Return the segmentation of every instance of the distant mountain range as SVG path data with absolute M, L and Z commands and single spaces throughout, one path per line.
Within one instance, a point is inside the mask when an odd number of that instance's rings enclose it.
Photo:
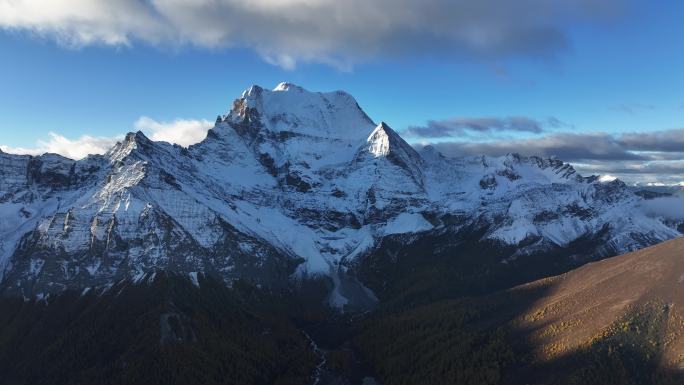
M 645 213 L 639 208 L 645 197 L 618 180 L 607 182 L 578 175 L 572 166 L 558 159 L 520 156 L 448 158 L 428 146 L 417 151 L 386 124 L 373 122 L 350 95 L 341 91 L 326 93 L 311 92 L 284 82 L 271 91 L 253 85 L 235 100 L 228 114 L 219 116 L 204 141 L 188 148 L 150 140 L 140 132 L 132 133 L 106 153 L 75 161 L 56 155 L 28 156 L 0 153 L 0 275 L 3 293 L 37 299 L 66 290 L 104 289 L 126 279 L 136 280 L 160 270 L 178 273 L 196 282 L 198 275 L 210 276 L 230 286 L 237 278 L 275 289 L 309 277 L 327 282 L 327 303 L 341 309 L 367 308 L 391 292 L 391 281 L 402 264 L 421 264 L 419 254 L 442 255 L 441 264 L 450 265 L 449 256 L 467 245 L 489 251 L 489 258 L 480 258 L 479 269 L 511 274 L 513 278 L 492 287 L 516 284 L 589 261 L 642 248 L 680 235 L 681 224 Z M 471 263 L 464 257 L 453 267 Z M 412 256 L 399 256 L 413 249 Z M 531 267 L 535 272 L 519 273 Z
M 663 197 L 664 196 L 671 196 L 684 197 L 684 184 L 681 183 L 677 184 L 670 185 L 655 183 L 650 183 L 642 184 L 638 183 L 630 186 L 632 190 L 636 193 L 644 192 L 646 195 Z M 654 193 L 654 195 L 648 193 Z

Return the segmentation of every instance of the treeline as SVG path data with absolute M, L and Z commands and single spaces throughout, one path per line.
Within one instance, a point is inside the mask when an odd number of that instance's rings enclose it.
M 367 321 L 355 342 L 365 357 L 372 362 L 381 383 L 387 385 L 435 384 L 490 385 L 499 384 L 502 378 L 502 370 L 514 361 L 514 353 L 506 338 L 506 330 L 502 327 L 480 330 L 475 326 L 481 316 L 480 310 L 466 305 L 466 301 L 442 301 L 437 303 L 374 318 Z
M 383 237 L 382 244 L 370 258 L 361 259 L 358 268 L 359 278 L 381 299 L 383 308 L 401 309 L 430 303 L 440 300 L 487 295 L 522 284 L 563 273 L 590 261 L 576 258 L 577 255 L 593 255 L 591 251 L 596 241 L 588 238 L 580 238 L 563 248 L 559 247 L 540 253 L 527 255 L 523 258 L 507 259 L 516 252 L 516 248 L 493 241 L 481 241 L 487 228 L 460 230 L 459 237 L 464 241 L 458 242 L 449 241 L 455 236 L 450 232 L 425 236 L 409 244 L 400 236 Z M 435 244 L 443 246 L 437 249 L 433 248 Z

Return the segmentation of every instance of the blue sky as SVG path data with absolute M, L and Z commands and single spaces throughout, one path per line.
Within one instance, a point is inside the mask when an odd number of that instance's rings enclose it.
M 326 0 L 259 0 L 260 9 L 247 12 L 229 0 L 216 12 L 225 12 L 226 25 L 233 14 L 244 12 L 252 18 L 244 33 L 224 29 L 221 19 L 213 25 L 204 9 L 192 9 L 196 18 L 179 16 L 189 12 L 166 6 L 159 0 L 150 3 L 124 0 L 120 9 L 99 1 L 78 0 L 72 7 L 82 7 L 76 18 L 57 8 L 36 10 L 39 2 L 28 0 L 13 3 L 0 0 L 0 144 L 6 150 L 30 151 L 44 147 L 53 133 L 73 142 L 84 135 L 108 139 L 139 128 L 162 130 L 173 123 L 212 122 L 251 83 L 271 87 L 284 80 L 318 91 L 343 89 L 351 93 L 375 121 L 385 120 L 413 143 L 440 143 L 442 151 L 467 154 L 479 150 L 495 154 L 512 140 L 524 153 L 537 151 L 567 158 L 587 170 L 618 175 L 627 180 L 683 182 L 684 161 L 673 154 L 684 154 L 684 147 L 666 150 L 667 160 L 662 159 L 660 148 L 637 146 L 622 136 L 652 134 L 677 141 L 684 126 L 684 24 L 684 3 L 679 1 L 607 1 L 608 9 L 595 10 L 584 0 L 563 0 L 557 8 L 540 6 L 543 1 L 525 0 L 510 18 L 521 19 L 514 23 L 497 11 L 505 2 L 490 0 L 477 7 L 464 2 L 457 8 L 445 1 L 429 0 L 430 7 L 420 7 L 417 1 L 401 0 L 396 7 L 430 9 L 445 20 L 434 22 L 442 29 L 406 29 L 407 22 L 420 26 L 421 18 L 406 20 L 405 13 L 383 11 L 381 0 L 364 11 L 374 18 L 357 28 L 355 15 L 334 5 L 338 24 L 328 31 Z M 649 154 L 638 159 L 617 155 L 584 155 L 557 142 L 570 138 L 591 148 L 596 136 L 606 141 L 607 151 Z M 511 117 L 524 118 L 539 124 L 539 133 L 508 125 L 499 128 L 479 125 Z M 299 7 L 312 2 L 311 12 L 296 27 L 273 16 Z M 383 29 L 366 27 L 379 17 L 372 12 L 381 12 Z M 447 127 L 447 136 L 434 136 L 433 127 Z M 473 24 L 463 33 L 453 26 Z M 646 170 L 649 162 L 667 166 Z M 214 27 L 195 33 L 206 24 Z M 127 21 L 140 17 L 141 23 Z M 471 39 L 473 27 L 478 38 Z

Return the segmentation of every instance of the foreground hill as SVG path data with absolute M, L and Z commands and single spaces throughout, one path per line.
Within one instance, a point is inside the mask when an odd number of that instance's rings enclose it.
M 573 356 L 590 351 L 598 356 L 593 358 L 604 361 L 613 376 L 625 375 L 635 380 L 642 379 L 641 383 L 649 383 L 648 369 L 656 371 L 675 372 L 684 368 L 684 256 L 684 238 L 680 238 L 635 252 L 589 264 L 563 275 L 549 279 L 542 283 L 548 287 L 543 297 L 531 303 L 530 308 L 516 322 L 516 328 L 525 333 L 535 363 L 559 361 L 573 362 Z M 618 372 L 613 365 L 621 366 Z M 629 378 L 623 378 L 625 384 Z
M 381 310 L 364 322 L 355 341 L 375 368 L 383 384 L 450 384 L 679 384 L 683 382 L 684 348 L 684 238 L 678 238 L 649 248 L 589 264 L 565 274 L 541 280 L 488 296 L 436 302 L 413 308 Z

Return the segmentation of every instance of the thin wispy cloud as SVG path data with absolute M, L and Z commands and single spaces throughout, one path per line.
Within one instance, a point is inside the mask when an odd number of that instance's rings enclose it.
M 422 137 L 447 137 L 463 135 L 468 132 L 481 133 L 486 133 L 506 131 L 512 131 L 536 133 L 540 133 L 544 131 L 541 123 L 535 120 L 524 117 L 509 117 L 505 118 L 456 118 L 441 120 L 429 120 L 425 126 L 411 126 L 404 131 L 406 135 Z
M 500 132 L 518 132 L 538 134 L 544 132 L 548 128 L 552 128 L 567 127 L 568 125 L 553 117 L 543 121 L 521 116 L 515 116 L 502 118 L 493 117 L 473 118 L 462 117 L 439 120 L 429 120 L 424 126 L 410 126 L 401 133 L 406 136 L 430 138 L 435 138 L 459 136 L 470 134 L 488 134 Z
M 452 141 L 430 144 L 446 155 L 457 157 L 479 155 L 501 156 L 510 153 L 517 153 L 530 156 L 554 157 L 577 164 L 579 170 L 589 173 L 617 175 L 621 178 L 634 181 L 658 181 L 670 183 L 677 183 L 684 179 L 684 128 L 651 132 L 629 133 L 612 135 L 605 133 L 553 133 L 534 138 L 480 141 Z
M 53 39 L 66 46 L 79 47 L 95 44 L 126 46 L 142 42 L 154 45 L 175 46 L 190 45 L 208 48 L 245 47 L 253 49 L 269 62 L 285 68 L 294 68 L 299 62 L 313 62 L 329 64 L 341 68 L 348 68 L 356 62 L 379 57 L 397 57 L 421 54 L 444 56 L 490 57 L 549 56 L 565 50 L 571 45 L 565 31 L 572 22 L 594 22 L 610 18 L 621 12 L 625 2 L 621 0 L 594 2 L 583 0 L 521 0 L 517 1 L 499 0 L 344 0 L 198 0 L 192 1 L 170 0 L 54 0 L 47 2 L 39 0 L 0 0 L 0 28 L 30 32 Z
M 435 144 L 447 154 L 464 156 L 481 154 L 502 155 L 513 152 L 529 155 L 556 156 L 569 161 L 598 160 L 677 160 L 684 157 L 684 128 L 651 132 L 619 134 L 615 135 L 604 133 L 553 133 L 541 137 L 512 140 L 496 140 L 479 142 L 467 141 L 444 142 Z
M 519 153 L 524 155 L 555 156 L 567 161 L 586 160 L 648 160 L 644 156 L 631 152 L 623 147 L 610 135 L 601 133 L 585 134 L 558 133 L 548 135 L 538 138 L 510 140 L 497 140 L 481 142 L 466 141 L 450 142 L 445 142 L 434 144 L 444 154 L 455 156 L 485 155 L 499 156 L 511 153 Z

